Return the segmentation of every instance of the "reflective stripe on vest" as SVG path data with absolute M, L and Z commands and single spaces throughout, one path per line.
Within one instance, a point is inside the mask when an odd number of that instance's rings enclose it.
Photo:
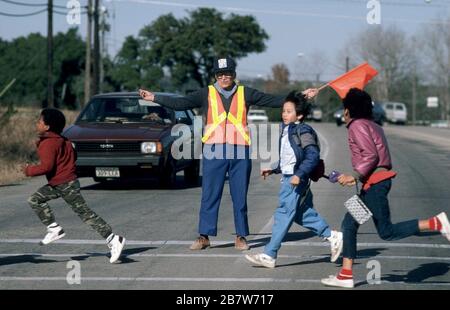
M 204 135 L 202 138 L 202 142 L 207 144 L 220 143 L 225 143 L 241 145 L 250 145 L 251 143 L 246 118 L 247 114 L 244 96 L 244 86 L 238 86 L 237 92 L 233 96 L 229 112 L 226 113 L 220 96 L 214 86 L 210 85 L 208 88 L 208 108 L 207 121 Z M 230 123 L 226 122 L 227 119 Z

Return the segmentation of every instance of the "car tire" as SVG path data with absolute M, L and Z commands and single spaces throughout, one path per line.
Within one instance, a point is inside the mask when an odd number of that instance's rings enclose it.
M 193 161 L 190 166 L 185 169 L 184 170 L 184 179 L 186 183 L 197 185 L 199 181 L 200 167 L 200 160 L 196 159 L 198 160 L 193 160 Z

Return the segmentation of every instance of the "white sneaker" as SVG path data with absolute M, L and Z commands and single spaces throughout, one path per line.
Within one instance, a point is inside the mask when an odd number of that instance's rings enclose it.
M 441 223 L 442 227 L 440 231 L 443 236 L 447 238 L 447 239 L 450 243 L 450 225 L 449 221 L 445 212 L 442 212 L 436 216 L 439 220 Z
M 57 223 L 53 223 L 48 226 L 47 227 L 47 233 L 43 240 L 38 244 L 42 245 L 46 245 L 52 242 L 62 238 L 65 236 L 65 233 L 61 226 L 60 227 Z
M 107 239 L 107 244 L 110 249 L 111 252 L 110 263 L 115 263 L 119 258 L 122 252 L 126 240 L 123 236 L 115 235 L 111 234 Z
M 330 243 L 331 252 L 331 256 L 330 260 L 331 262 L 335 262 L 339 257 L 342 251 L 343 245 L 343 236 L 342 232 L 334 231 L 335 230 L 331 231 L 331 236 L 327 239 Z
M 273 258 L 263 253 L 259 253 L 261 254 L 246 254 L 245 257 L 248 260 L 253 263 L 257 265 L 260 265 L 269 268 L 273 268 L 275 267 L 276 259 Z
M 321 283 L 327 286 L 337 287 L 348 288 L 354 288 L 354 283 L 353 279 L 348 279 L 342 280 L 338 279 L 335 275 L 331 275 L 327 278 L 323 278 L 321 281 Z

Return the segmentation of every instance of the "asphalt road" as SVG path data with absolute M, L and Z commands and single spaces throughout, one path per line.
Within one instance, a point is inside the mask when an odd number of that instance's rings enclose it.
M 282 290 L 327 289 L 320 284 L 320 279 L 338 271 L 341 259 L 335 264 L 329 262 L 329 249 L 327 243 L 300 227 L 293 225 L 281 249 L 275 270 L 255 267 L 245 260 L 244 254 L 234 249 L 234 228 L 228 183 L 225 187 L 220 210 L 218 236 L 211 238 L 212 247 L 202 251 L 190 251 L 188 247 L 197 235 L 198 216 L 201 187 L 185 187 L 181 174 L 174 189 L 160 189 L 155 181 L 114 183 L 107 185 L 96 184 L 90 179 L 81 178 L 82 192 L 89 205 L 111 225 L 116 233 L 123 234 L 128 240 L 121 264 L 109 264 L 108 249 L 102 239 L 79 219 L 61 200 L 51 202 L 58 221 L 66 230 L 66 238 L 42 248 L 37 242 L 45 235 L 45 228 L 38 220 L 26 202 L 28 196 L 46 182 L 42 177 L 27 180 L 21 183 L 0 187 L 0 289 L 79 289 L 218 290 Z M 399 173 L 393 183 L 390 199 L 393 222 L 416 218 L 427 218 L 444 210 L 450 213 L 450 191 L 450 130 L 399 126 L 385 126 L 395 168 Z M 450 289 L 450 245 L 441 235 L 429 234 L 387 243 L 378 237 L 373 223 L 369 222 L 360 228 L 358 259 L 354 271 L 356 290 L 377 289 Z M 254 159 L 248 199 L 251 249 L 245 252 L 260 252 L 270 237 L 273 212 L 277 205 L 279 177 L 272 176 L 264 182 L 258 175 L 262 162 Z M 344 188 L 323 179 L 312 186 L 315 206 L 333 228 L 339 228 L 344 212 L 343 202 L 355 193 L 353 188 Z M 351 171 L 345 127 L 337 127 L 333 124 L 313 123 L 322 140 L 322 154 L 326 161 L 327 170 Z M 381 284 L 368 284 L 367 277 L 378 263 L 381 271 Z M 81 284 L 68 284 L 67 277 L 72 278 L 77 268 L 73 261 L 79 262 Z

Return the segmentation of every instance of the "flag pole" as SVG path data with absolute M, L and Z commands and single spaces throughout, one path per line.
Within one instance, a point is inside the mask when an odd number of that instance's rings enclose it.
M 328 83 L 321 86 L 317 89 L 318 92 L 328 86 L 328 84 Z

